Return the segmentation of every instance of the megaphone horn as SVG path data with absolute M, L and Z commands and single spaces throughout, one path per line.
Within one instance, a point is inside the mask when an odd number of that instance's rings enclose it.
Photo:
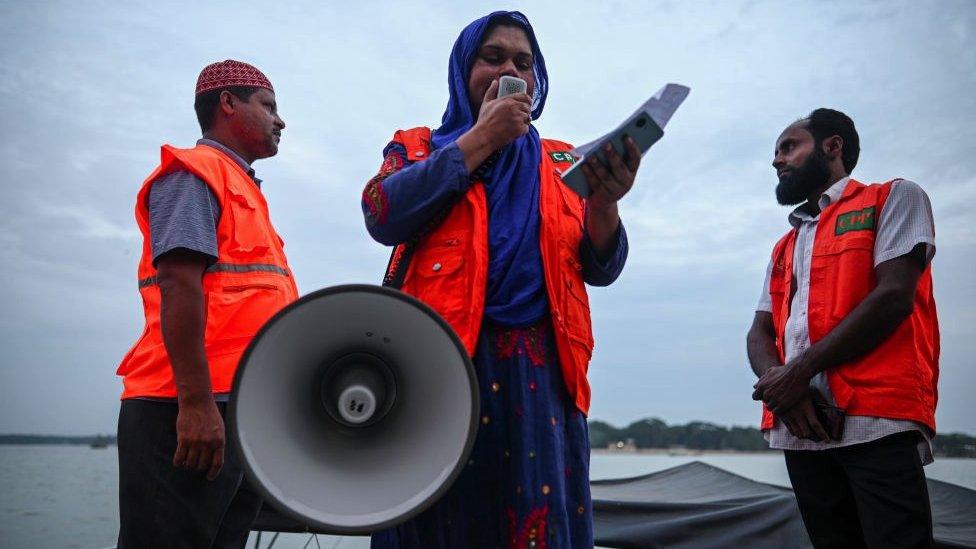
M 302 297 L 272 317 L 252 340 L 238 367 L 228 409 L 228 435 L 238 451 L 249 480 L 274 508 L 317 531 L 339 534 L 363 534 L 398 524 L 422 512 L 443 494 L 460 473 L 470 453 L 478 426 L 479 403 L 475 371 L 464 347 L 449 325 L 427 305 L 399 291 L 371 285 L 346 285 L 327 288 Z

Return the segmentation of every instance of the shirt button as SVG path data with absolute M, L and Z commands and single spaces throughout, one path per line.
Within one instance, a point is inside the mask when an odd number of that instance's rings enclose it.
M 441 270 L 442 266 L 442 264 L 440 263 L 434 263 L 432 267 L 432 269 L 436 272 Z
M 416 153 L 415 151 L 415 156 L 417 157 L 421 157 L 425 154 L 421 151 L 417 151 Z

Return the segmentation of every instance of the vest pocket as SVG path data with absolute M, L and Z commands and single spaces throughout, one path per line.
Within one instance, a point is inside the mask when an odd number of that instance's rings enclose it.
M 592 350 L 593 344 L 589 302 L 584 281 L 579 273 L 582 267 L 578 259 L 571 254 L 565 253 L 563 260 L 563 271 L 557 275 L 564 289 L 559 293 L 563 296 L 564 302 L 556 305 L 557 310 L 561 310 L 565 318 L 566 326 L 569 332 L 570 338 L 586 347 L 588 352 Z
M 251 284 L 223 285 L 223 291 L 232 293 L 237 292 L 244 292 L 250 290 L 265 290 L 278 291 L 279 289 L 276 285 L 267 283 L 249 283 Z
M 207 342 L 239 337 L 250 337 L 256 334 L 266 321 L 288 303 L 287 294 L 279 285 L 269 282 L 250 282 L 227 280 L 222 283 L 218 281 L 212 290 L 207 293 L 207 301 L 208 313 L 206 331 Z
M 459 256 L 449 256 L 445 254 L 436 255 L 432 254 L 428 257 L 426 253 L 424 257 L 419 257 L 415 258 L 414 272 L 418 275 L 427 278 L 442 278 L 452 274 L 460 268 L 463 262 L 463 257 Z
M 769 289 L 770 294 L 774 296 L 777 294 L 785 294 L 787 289 L 788 283 L 786 278 L 782 273 L 778 274 L 774 271 L 771 275 Z
M 230 234 L 234 250 L 247 257 L 264 256 L 271 246 L 267 236 L 275 233 L 261 216 L 257 207 L 246 196 L 234 193 L 231 189 L 228 194 L 230 198 L 228 202 L 232 212 L 231 222 L 234 226 Z
M 582 225 L 584 218 L 585 204 L 584 200 L 577 195 L 562 181 L 561 174 L 558 169 L 554 169 L 554 177 L 556 181 L 555 187 L 561 196 L 561 200 L 563 208 L 566 212 L 570 214 Z
M 788 300 L 790 297 L 787 293 L 789 286 L 789 279 L 786 278 L 782 268 L 778 270 L 774 268 L 770 276 L 769 289 L 769 294 L 771 301 L 771 313 L 776 320 L 781 316 L 785 306 L 788 315 L 790 305 Z
M 467 246 L 468 239 L 466 231 L 452 231 L 439 234 L 437 233 L 432 234 L 421 244 L 411 262 L 413 273 L 425 277 L 441 277 L 452 273 L 458 269 L 463 261 Z
M 455 231 L 440 234 L 434 233 L 421 245 L 416 254 L 411 260 L 403 290 L 430 305 L 449 323 L 457 329 L 456 323 L 465 317 L 472 296 L 469 277 L 462 268 L 468 248 L 464 231 Z
M 842 237 L 831 239 L 823 246 L 815 246 L 811 263 L 811 293 L 817 292 L 816 286 L 820 287 L 820 292 L 828 292 L 830 296 L 822 295 L 823 301 L 829 310 L 819 312 L 830 316 L 831 320 L 827 330 L 831 329 L 857 306 L 876 285 L 873 254 L 874 248 L 873 234 L 869 235 L 854 234 L 847 238 Z M 811 295 L 811 308 L 817 300 L 815 295 Z M 810 310 L 811 318 L 816 318 L 815 311 Z

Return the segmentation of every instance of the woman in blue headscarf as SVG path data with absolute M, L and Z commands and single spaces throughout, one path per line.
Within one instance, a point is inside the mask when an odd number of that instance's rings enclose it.
M 589 398 L 586 370 L 592 348 L 588 302 L 583 284 L 606 286 L 618 278 L 627 257 L 627 238 L 617 212 L 617 201 L 631 188 L 641 155 L 631 140 L 624 159 L 608 149 L 606 165 L 591 157 L 582 168 L 594 193 L 585 202 L 562 184 L 558 175 L 575 162 L 566 143 L 541 138 L 532 123 L 543 112 L 549 84 L 544 60 L 529 21 L 520 12 L 496 12 L 468 24 L 455 43 L 449 63 L 450 98 L 439 129 L 398 130 L 385 149 L 381 172 L 367 183 L 361 203 L 369 232 L 380 243 L 396 246 L 384 281 L 427 302 L 449 322 L 471 353 L 480 385 L 481 422 L 470 460 L 453 487 L 433 507 L 405 523 L 373 535 L 372 547 L 593 547 L 589 470 L 589 447 L 586 420 Z M 526 81 L 527 91 L 498 98 L 499 78 L 508 74 Z

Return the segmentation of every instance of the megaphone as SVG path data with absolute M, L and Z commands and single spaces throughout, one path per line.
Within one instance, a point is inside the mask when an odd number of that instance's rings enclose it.
M 250 343 L 238 367 L 228 408 L 228 436 L 239 452 L 249 480 L 274 508 L 317 531 L 338 534 L 365 534 L 397 524 L 422 512 L 443 494 L 460 473 L 469 456 L 478 426 L 479 402 L 475 370 L 458 336 L 436 312 L 411 296 L 392 289 L 369 285 L 342 285 L 316 291 L 287 306 L 268 321 Z

